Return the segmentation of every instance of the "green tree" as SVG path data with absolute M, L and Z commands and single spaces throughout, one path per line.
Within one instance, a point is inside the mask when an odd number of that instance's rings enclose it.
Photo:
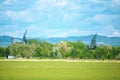
M 116 60 L 120 60 L 120 52 L 115 58 Z
M 40 43 L 39 41 L 39 45 L 35 50 L 35 57 L 46 58 L 50 58 L 52 55 L 52 44 L 51 44 L 46 41 L 41 41 Z
M 79 42 L 68 42 L 68 44 L 71 48 L 71 57 L 74 58 L 78 58 L 83 59 L 87 58 L 87 46 L 82 43 L 83 42 L 77 41 Z
M 35 39 L 28 39 L 27 42 L 28 40 L 28 44 L 39 44 L 39 41 Z
M 67 42 L 63 41 L 59 42 L 61 43 L 56 44 L 55 43 L 53 48 L 54 56 L 54 57 L 59 58 L 66 58 L 70 56 L 71 51 L 71 47 L 69 47 Z
M 0 57 L 6 57 L 6 48 L 0 47 Z
M 29 44 L 20 44 L 16 43 L 8 47 L 9 55 L 15 56 L 17 58 L 21 57 L 24 58 L 31 58 L 33 55 L 35 49 L 33 45 Z
M 112 47 L 113 51 L 113 57 L 115 58 L 120 52 L 120 46 L 114 46 Z

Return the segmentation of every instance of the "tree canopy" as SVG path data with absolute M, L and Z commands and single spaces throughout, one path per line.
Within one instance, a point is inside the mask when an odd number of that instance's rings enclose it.
M 89 59 L 104 59 L 102 60 L 107 59 L 120 59 L 120 46 L 101 45 L 99 45 L 96 49 L 92 50 L 88 49 L 86 45 L 83 43 L 79 41 L 75 42 L 70 42 L 62 41 L 58 43 L 53 44 L 49 43 L 46 41 L 40 41 L 34 40 L 30 39 L 32 40 L 28 40 L 28 44 L 24 44 L 16 43 L 12 44 L 6 48 L 0 47 L 0 57 L 6 57 L 8 55 L 15 56 L 15 58 L 51 58 L 56 59 L 57 57 L 57 59 L 61 58 L 65 59 L 70 58 Z

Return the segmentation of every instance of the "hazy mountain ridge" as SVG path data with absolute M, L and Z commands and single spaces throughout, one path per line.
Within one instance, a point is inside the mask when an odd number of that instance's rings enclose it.
M 56 37 L 44 38 L 40 37 L 42 38 L 33 38 L 31 39 L 36 39 L 40 41 L 41 40 L 45 40 L 49 42 L 50 43 L 57 43 L 61 41 L 75 41 L 73 42 L 78 41 L 80 41 L 86 44 L 89 44 L 93 36 L 94 35 L 89 35 L 87 36 L 78 36 L 64 37 Z M 97 38 L 97 43 L 98 45 L 101 44 L 111 45 L 116 46 L 120 46 L 120 37 L 110 37 L 98 35 Z M 6 46 L 10 44 L 11 44 L 12 40 L 12 37 L 8 36 L 0 36 L 0 46 Z
M 76 36 L 71 37 L 57 38 L 50 38 L 47 40 L 51 43 L 56 42 L 60 42 L 61 40 L 68 41 L 80 41 L 86 44 L 89 44 L 93 36 L 94 35 L 87 35 L 89 36 L 84 36 L 74 37 Z M 103 44 L 107 45 L 120 46 L 120 37 L 110 37 L 98 35 L 97 38 L 96 42 L 97 40 L 97 44 Z

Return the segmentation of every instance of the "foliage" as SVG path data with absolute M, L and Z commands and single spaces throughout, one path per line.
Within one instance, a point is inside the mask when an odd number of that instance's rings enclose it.
M 65 58 L 69 56 L 70 56 L 71 49 L 72 48 L 68 46 L 67 42 L 63 41 L 59 42 L 61 43 L 56 44 L 55 43 L 53 48 L 54 56 L 52 57 L 59 58 Z
M 120 60 L 120 52 L 115 58 L 116 60 Z
M 52 44 L 50 44 L 46 41 L 43 41 L 42 43 L 41 41 L 35 49 L 35 53 L 34 56 L 37 57 L 43 58 L 48 57 L 49 58 L 53 55 L 51 54 L 52 52 Z
M 0 57 L 6 57 L 6 48 L 0 47 Z
M 33 55 L 35 48 L 34 50 L 34 45 L 30 44 L 31 45 L 21 44 L 16 44 L 18 43 L 14 44 L 8 47 L 9 52 L 8 50 L 9 54 L 10 55 L 15 56 L 17 58 L 31 58 Z
M 105 45 L 101 45 L 97 46 L 97 48 L 93 50 L 89 50 L 86 45 L 79 41 L 75 42 L 70 42 L 62 41 L 59 43 L 52 44 L 47 42 L 48 41 L 40 41 L 34 40 L 30 39 L 32 40 L 28 40 L 28 44 L 25 44 L 15 43 L 11 45 L 6 48 L 4 48 L 0 47 L 0 56 L 3 57 L 8 56 L 6 55 L 11 55 L 16 57 L 17 58 L 58 58 L 56 59 L 60 58 L 64 58 L 64 59 L 68 58 L 72 58 L 87 59 L 103 59 L 101 60 L 108 59 L 119 59 L 120 47 L 120 46 L 115 46 Z
M 87 48 L 82 42 L 78 41 L 79 42 L 68 42 L 68 44 L 72 49 L 71 48 L 71 53 L 70 54 L 72 58 L 81 58 L 82 59 L 87 57 L 86 54 Z
M 38 40 L 34 39 L 29 39 L 26 41 L 30 44 L 38 44 L 40 42 Z

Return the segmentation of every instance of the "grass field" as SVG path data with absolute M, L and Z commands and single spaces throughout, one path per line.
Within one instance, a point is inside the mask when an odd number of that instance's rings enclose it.
M 120 62 L 88 62 L 84 62 L 80 61 L 76 62 L 68 61 L 8 61 L 2 61 L 1 59 L 0 64 L 0 80 L 120 80 Z

